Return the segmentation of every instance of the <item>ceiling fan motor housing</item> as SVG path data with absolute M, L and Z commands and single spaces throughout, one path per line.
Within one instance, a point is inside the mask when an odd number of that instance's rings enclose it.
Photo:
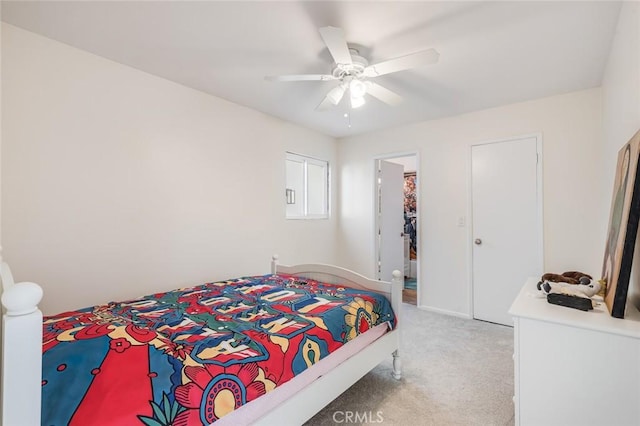
M 349 51 L 351 55 L 352 60 L 352 64 L 336 64 L 331 74 L 336 78 L 342 80 L 346 77 L 350 77 L 361 78 L 365 68 L 368 66 L 368 61 L 364 57 L 360 56 L 358 50 L 350 48 Z

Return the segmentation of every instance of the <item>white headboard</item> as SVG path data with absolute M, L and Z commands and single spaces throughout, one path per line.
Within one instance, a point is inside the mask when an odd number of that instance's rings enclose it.
M 41 300 L 43 295 L 42 288 L 37 284 L 30 282 L 15 283 L 10 268 L 5 262 L 0 262 L 0 276 L 2 288 L 1 300 L 4 312 L 2 316 L 2 396 L 1 425 L 40 425 L 41 397 L 42 333 L 42 313 L 38 308 L 38 304 Z
M 4 291 L 14 285 L 14 280 L 10 269 L 7 263 L 2 261 L 0 264 L 0 277 L 1 285 L 0 290 Z

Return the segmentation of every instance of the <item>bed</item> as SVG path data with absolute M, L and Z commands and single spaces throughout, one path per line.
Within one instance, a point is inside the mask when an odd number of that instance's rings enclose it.
M 393 376 L 400 380 L 401 368 L 399 354 L 402 274 L 395 270 L 392 282 L 375 281 L 340 267 L 317 264 L 281 266 L 273 255 L 270 274 L 257 277 L 244 277 L 61 314 L 44 318 L 37 307 L 43 295 L 41 288 L 32 282 L 14 283 L 8 266 L 3 262 L 0 271 L 3 289 L 2 425 L 40 425 L 42 414 L 51 424 L 58 407 L 68 402 L 51 403 L 71 385 L 84 389 L 82 398 L 71 405 L 77 424 L 86 423 L 101 407 L 84 401 L 101 399 L 106 392 L 100 380 L 125 369 L 128 380 L 139 375 L 138 381 L 121 382 L 119 393 L 123 404 L 139 395 L 132 388 L 143 382 L 140 392 L 152 393 L 147 411 L 138 416 L 141 425 L 177 424 L 210 424 L 222 412 L 214 425 L 249 424 L 297 424 L 302 424 L 387 357 L 393 356 Z M 169 298 L 189 314 L 186 321 L 163 309 Z M 69 340 L 76 340 L 83 357 L 63 355 Z M 173 370 L 163 375 L 168 366 L 146 353 L 169 355 Z M 341 312 L 347 323 L 332 331 L 335 312 Z M 192 319 L 206 321 L 206 333 L 201 326 L 194 334 Z M 267 356 L 264 349 L 272 343 L 283 350 Z M 214 306 L 215 317 L 204 317 L 203 306 Z M 210 344 L 200 345 L 202 336 L 222 343 L 214 347 Z M 219 402 L 226 399 L 239 402 L 230 410 Z M 86 325 L 88 315 L 102 319 L 98 324 Z M 231 290 L 238 290 L 241 300 L 228 300 Z M 201 399 L 201 406 L 189 405 L 194 394 Z M 268 333 L 256 332 L 247 323 L 268 329 Z M 227 323 L 229 316 L 240 316 L 240 323 Z M 257 295 L 261 302 L 259 309 L 250 305 Z M 134 310 L 134 320 L 122 320 L 122 313 L 129 315 Z M 155 384 L 165 381 L 172 394 Z M 144 371 L 134 368 L 137 362 L 149 366 Z M 130 345 L 146 341 L 155 348 Z M 304 312 L 301 318 L 288 317 L 294 311 Z M 113 363 L 125 355 L 131 360 L 126 363 Z M 255 335 L 258 343 L 249 343 L 246 335 Z M 288 345 L 296 345 L 297 349 L 286 356 Z M 231 331 L 237 340 L 232 341 L 223 336 Z M 85 374 L 73 374 L 73 368 L 80 368 Z M 310 296 L 306 293 L 310 288 L 320 293 Z M 161 333 L 154 332 L 150 324 L 160 327 Z M 109 355 L 86 360 L 106 351 Z M 114 334 L 115 330 L 127 330 L 125 335 Z M 110 424 L 94 418 L 94 424 Z M 331 345 L 336 346 L 331 354 L 327 354 Z M 272 304 L 262 306 L 267 298 Z M 379 324 L 370 322 L 373 316 Z

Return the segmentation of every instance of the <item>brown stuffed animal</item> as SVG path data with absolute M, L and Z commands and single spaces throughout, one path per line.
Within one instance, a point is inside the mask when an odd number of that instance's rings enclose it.
M 541 279 L 542 281 L 561 282 L 572 284 L 588 284 L 593 278 L 589 275 L 581 272 L 575 271 L 569 271 L 562 274 L 548 273 L 544 274 Z

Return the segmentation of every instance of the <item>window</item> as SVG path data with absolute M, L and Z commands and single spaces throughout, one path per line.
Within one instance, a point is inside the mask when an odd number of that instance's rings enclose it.
M 287 152 L 286 157 L 286 218 L 291 219 L 320 218 L 328 218 L 329 167 L 327 161 L 317 159 Z

